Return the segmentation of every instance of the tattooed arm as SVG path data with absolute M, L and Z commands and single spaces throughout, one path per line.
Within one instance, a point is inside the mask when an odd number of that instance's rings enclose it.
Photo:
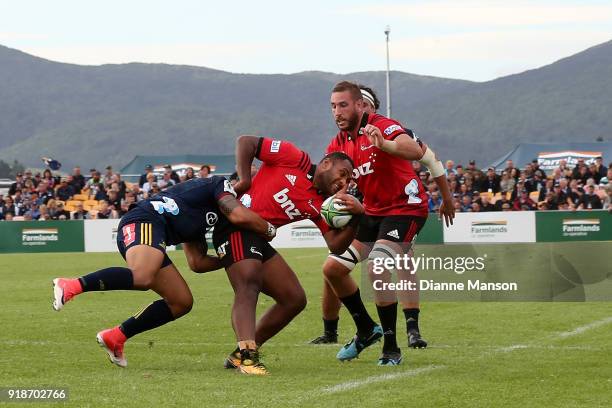
M 276 231 L 275 227 L 254 212 L 241 205 L 239 201 L 232 195 L 227 194 L 218 200 L 218 204 L 221 211 L 231 223 L 241 228 L 251 230 L 265 237 L 270 240 L 274 238 Z

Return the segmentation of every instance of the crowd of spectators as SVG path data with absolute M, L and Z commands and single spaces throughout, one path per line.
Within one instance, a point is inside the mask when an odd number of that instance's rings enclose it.
M 492 167 L 485 170 L 480 170 L 472 159 L 465 167 L 450 160 L 446 162 L 446 175 L 453 199 L 453 204 L 457 212 L 516 211 L 549 210 L 578 210 L 607 209 L 612 211 L 612 162 L 606 167 L 600 156 L 588 165 L 584 159 L 578 159 L 574 166 L 569 166 L 565 160 L 560 161 L 559 166 L 547 172 L 540 168 L 536 159 L 521 169 L 517 168 L 511 160 L 507 160 L 505 169 L 498 171 Z M 416 161 L 415 168 L 429 195 L 429 212 L 437 212 L 442 201 L 438 187 L 425 168 Z
M 180 175 L 168 164 L 161 175 L 153 172 L 153 166 L 147 165 L 138 183 L 127 183 L 123 181 L 120 174 L 113 171 L 112 166 L 107 166 L 104 174 L 92 168 L 88 177 L 82 175 L 80 167 L 75 167 L 71 174 L 62 176 L 54 175 L 48 168 L 42 173 L 33 174 L 30 170 L 16 174 L 16 181 L 10 186 L 7 195 L 0 194 L 0 220 L 57 220 L 80 219 L 116 219 L 121 217 L 138 202 L 167 189 L 176 184 L 195 177 L 209 177 L 211 172 L 210 166 L 204 164 L 197 173 L 190 167 Z
M 606 168 L 601 157 L 588 165 L 580 158 L 575 166 L 569 166 L 563 159 L 557 168 L 546 172 L 539 167 L 536 159 L 521 170 L 510 160 L 506 161 L 506 168 L 501 171 L 489 168 L 485 171 L 479 169 L 473 160 L 465 167 L 450 160 L 446 162 L 446 174 L 456 212 L 607 209 L 612 211 L 612 162 Z M 92 168 L 88 177 L 83 176 L 79 167 L 75 167 L 70 175 L 63 176 L 53 175 L 49 169 L 33 175 L 31 170 L 17 175 L 6 196 L 0 195 L 0 220 L 47 220 L 120 218 L 138 202 L 181 182 L 197 177 L 206 178 L 211 176 L 211 167 L 205 164 L 196 172 L 191 166 L 179 174 L 169 165 L 165 165 L 162 175 L 154 173 L 152 165 L 147 165 L 138 183 L 127 183 L 108 165 L 104 174 Z M 429 212 L 437 212 L 442 201 L 437 185 L 424 167 L 414 161 L 415 169 L 427 191 Z M 236 180 L 236 174 L 229 177 L 233 184 Z M 72 200 L 76 197 L 85 197 L 89 200 Z M 95 205 L 86 205 L 93 201 Z M 253 174 L 258 169 L 252 168 Z

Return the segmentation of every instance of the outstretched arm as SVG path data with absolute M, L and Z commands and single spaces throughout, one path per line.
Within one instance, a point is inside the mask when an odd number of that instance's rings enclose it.
M 404 133 L 400 134 L 393 140 L 385 139 L 378 127 L 369 124 L 360 130 L 368 137 L 366 138 L 375 146 L 384 151 L 395 156 L 408 160 L 420 160 L 422 157 L 424 152 L 420 145 L 411 137 Z

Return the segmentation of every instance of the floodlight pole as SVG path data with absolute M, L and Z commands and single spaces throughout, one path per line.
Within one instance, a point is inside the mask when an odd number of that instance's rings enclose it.
M 386 72 L 386 99 L 387 117 L 391 118 L 391 106 L 390 83 L 390 74 L 389 51 L 389 42 L 390 26 L 387 25 L 385 29 L 386 43 L 386 59 L 387 63 Z

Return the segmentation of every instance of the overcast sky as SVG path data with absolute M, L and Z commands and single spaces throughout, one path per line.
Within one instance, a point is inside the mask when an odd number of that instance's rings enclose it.
M 310 70 L 344 73 L 385 69 L 385 25 L 391 26 L 391 69 L 420 74 L 483 81 L 545 65 L 589 47 L 612 39 L 612 0 L 501 1 L 497 0 L 355 1 L 328 0 L 286 1 L 121 0 L 90 1 L 76 0 L 0 0 L 0 44 L 56 61 L 93 65 L 106 63 L 157 62 L 203 66 L 238 73 L 292 73 Z

